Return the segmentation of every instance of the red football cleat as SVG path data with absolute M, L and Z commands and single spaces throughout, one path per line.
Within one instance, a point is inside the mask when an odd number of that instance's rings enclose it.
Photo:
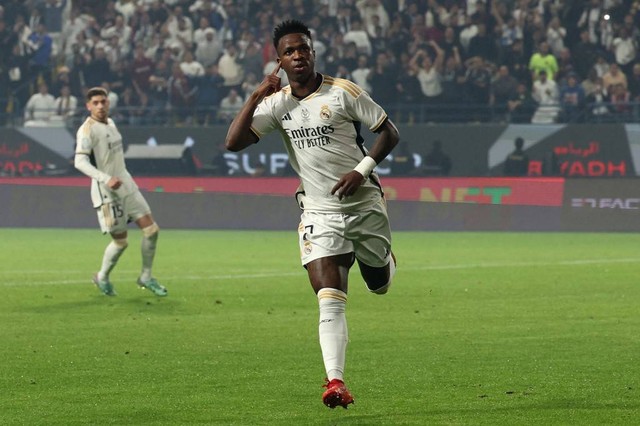
M 328 389 L 322 394 L 323 403 L 330 408 L 334 408 L 338 406 L 341 406 L 346 409 L 348 405 L 354 403 L 354 399 L 342 380 L 336 379 L 329 380 L 325 379 L 328 382 L 322 386 Z

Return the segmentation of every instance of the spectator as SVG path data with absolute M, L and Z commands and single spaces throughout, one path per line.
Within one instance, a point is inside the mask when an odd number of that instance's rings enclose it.
M 185 51 L 182 62 L 180 64 L 180 68 L 187 78 L 190 78 L 202 76 L 205 74 L 205 70 L 202 64 L 194 60 L 193 55 L 190 51 Z
M 588 97 L 597 91 L 597 85 L 601 85 L 601 81 L 598 76 L 596 71 L 593 67 L 588 74 L 587 78 L 580 83 L 582 87 L 586 98 Z
M 575 71 L 577 72 L 579 77 L 583 79 L 587 78 L 590 70 L 596 62 L 598 57 L 600 56 L 600 48 L 594 43 L 590 39 L 588 31 L 585 30 L 580 33 L 580 41 L 571 49 Z
M 451 158 L 442 150 L 442 142 L 439 140 L 435 140 L 430 151 L 425 156 L 422 164 L 416 172 L 417 174 L 425 176 L 449 176 L 452 166 Z
M 532 97 L 527 87 L 524 83 L 519 83 L 516 89 L 516 94 L 508 102 L 509 122 L 514 123 L 530 123 L 531 119 L 536 107 L 536 103 Z
M 371 87 L 367 79 L 367 78 L 371 71 L 371 69 L 368 65 L 368 57 L 365 55 L 359 55 L 357 61 L 357 65 L 355 69 L 351 73 L 354 83 L 355 83 L 366 91 L 366 92 L 371 93 Z
M 363 23 L 363 27 L 365 30 L 370 29 L 369 35 L 375 34 L 373 30 L 376 26 L 380 26 L 383 33 L 385 34 L 389 28 L 390 24 L 389 16 L 385 8 L 380 0 L 357 0 L 355 4 Z
M 152 118 L 155 123 L 163 123 L 166 115 L 166 110 L 168 106 L 168 81 L 171 76 L 171 73 L 165 60 L 159 60 L 156 64 L 154 72 L 149 78 L 149 96 L 150 118 Z
M 391 174 L 394 176 L 409 176 L 415 174 L 415 162 L 413 156 L 408 149 L 407 143 L 400 142 L 394 149 L 393 153 L 390 157 L 390 162 Z
M 141 44 L 137 44 L 134 50 L 134 56 L 130 67 L 131 81 L 137 91 L 148 93 L 150 87 L 150 83 L 149 79 L 153 73 L 154 69 L 154 62 L 145 56 L 144 48 Z
M 539 71 L 538 79 L 533 83 L 532 98 L 538 103 L 538 107 L 532 119 L 532 123 L 541 123 L 545 124 L 555 122 L 559 111 L 559 95 L 557 85 L 553 80 L 547 78 L 547 74 L 545 70 Z
M 491 72 L 489 68 L 482 57 L 473 57 L 466 61 L 467 71 L 465 77 L 465 85 L 466 95 L 465 99 L 471 104 L 470 110 L 470 119 L 474 121 L 485 121 L 490 117 L 486 116 L 488 112 L 486 106 L 489 105 L 491 89 Z
M 55 112 L 50 121 L 59 122 L 64 125 L 70 126 L 74 123 L 71 121 L 78 111 L 77 112 L 78 103 L 77 98 L 71 94 L 70 87 L 67 85 L 63 85 L 60 91 L 60 96 L 55 99 Z
M 631 37 L 627 28 L 621 27 L 619 31 L 619 36 L 615 38 L 612 43 L 612 48 L 615 58 L 615 60 L 625 75 L 631 73 L 633 68 L 634 62 L 637 56 L 637 40 L 635 40 Z
M 560 94 L 560 102 L 562 109 L 562 122 L 577 122 L 582 118 L 581 113 L 585 100 L 584 88 L 578 83 L 577 74 L 572 73 L 567 76 L 567 82 L 566 86 L 562 87 Z
M 558 71 L 558 66 L 556 58 L 549 52 L 549 44 L 545 42 L 540 43 L 538 52 L 532 55 L 529 64 L 529 69 L 531 72 L 531 76 L 533 81 L 537 80 L 540 73 L 545 70 L 547 80 L 555 80 L 556 74 Z
M 31 52 L 30 67 L 30 74 L 33 76 L 43 78 L 48 84 L 51 80 L 50 63 L 52 52 L 52 39 L 48 34 L 45 25 L 42 23 L 38 23 L 36 31 L 30 34 L 27 40 L 27 45 Z
M 609 69 L 602 77 L 603 83 L 606 89 L 610 94 L 613 93 L 612 87 L 621 84 L 626 91 L 628 85 L 626 76 L 620 69 L 618 64 L 614 62 L 610 64 Z
M 234 41 L 227 42 L 226 50 L 220 58 L 218 62 L 219 73 L 223 77 L 225 82 L 224 85 L 227 90 L 234 88 L 238 91 L 244 78 L 244 70 L 240 61 L 238 50 Z
M 193 36 L 193 41 L 196 45 L 204 41 L 208 29 L 210 29 L 214 35 L 217 35 L 217 31 L 211 27 L 209 19 L 205 16 L 201 16 L 198 21 L 198 28 L 194 31 Z
M 586 99 L 588 107 L 588 113 L 591 121 L 598 122 L 608 121 L 610 116 L 609 102 L 610 100 L 608 92 L 604 86 L 601 77 L 597 77 L 597 83 L 594 90 Z
M 514 142 L 515 148 L 513 152 L 509 154 L 505 160 L 504 165 L 503 174 L 510 177 L 527 176 L 529 167 L 529 158 L 523 149 L 524 143 L 524 139 L 521 137 L 517 137 Z
M 245 75 L 248 74 L 253 74 L 257 76 L 262 74 L 263 67 L 264 65 L 259 45 L 254 42 L 250 42 L 246 47 L 241 57 L 241 63 L 242 63 Z
M 205 75 L 193 78 L 192 82 L 197 89 L 196 96 L 196 106 L 198 123 L 203 125 L 212 124 L 215 120 L 222 96 L 221 94 L 223 90 L 224 80 L 219 74 L 217 64 L 211 64 L 207 69 Z
M 427 103 L 433 105 L 441 102 L 443 89 L 441 83 L 444 60 L 444 52 L 435 41 L 431 41 L 429 45 L 435 50 L 436 56 L 433 61 L 425 50 L 418 50 L 410 61 L 417 66 L 418 72 L 417 77 L 420 83 L 423 96 Z
M 218 118 L 219 122 L 224 123 L 230 123 L 237 114 L 241 110 L 244 103 L 243 99 L 238 94 L 237 90 L 232 88 L 229 92 L 227 96 L 222 99 L 220 103 L 220 108 L 218 114 Z
M 630 94 L 625 85 L 618 83 L 611 86 L 610 87 L 611 92 L 610 93 L 611 111 L 616 115 L 617 120 L 622 121 L 626 121 L 630 118 L 630 114 L 632 110 L 630 103 L 631 98 Z
M 388 83 L 397 79 L 397 71 L 389 59 L 388 55 L 384 52 L 377 55 L 376 60 L 376 65 L 372 69 L 367 78 L 372 90 L 372 94 L 380 105 L 390 114 L 394 112 L 395 107 L 397 100 L 397 94 L 395 85 Z
M 216 32 L 213 28 L 206 28 L 203 33 L 203 39 L 196 42 L 197 48 L 196 46 L 195 55 L 196 59 L 206 68 L 215 63 L 216 65 L 222 53 L 222 44 Z
M 522 40 L 518 39 L 513 42 L 510 49 L 505 54 L 504 60 L 501 62 L 509 68 L 509 73 L 521 83 L 525 84 L 529 87 L 532 83 L 531 76 L 529 69 L 529 57 L 527 57 L 524 51 L 524 44 Z
M 504 65 L 499 67 L 497 75 L 491 84 L 491 89 L 490 104 L 493 105 L 495 111 L 500 119 L 506 119 L 506 115 L 508 111 L 508 100 L 513 99 L 517 92 L 517 88 L 518 84 L 517 80 L 510 75 L 508 67 Z
M 168 103 L 178 124 L 183 124 L 190 120 L 190 113 L 191 108 L 194 104 L 196 90 L 189 82 L 187 78 L 181 69 L 179 64 L 173 64 L 172 73 L 167 82 Z
M 496 41 L 492 34 L 487 34 L 486 24 L 480 22 L 477 26 L 477 33 L 470 40 L 467 52 L 468 57 L 481 57 L 485 60 L 491 62 L 495 62 L 498 58 Z
M 87 64 L 84 71 L 85 87 L 97 87 L 102 82 L 111 80 L 110 64 L 106 58 L 104 48 L 98 47 L 94 51 L 94 56 Z
M 366 56 L 371 56 L 372 52 L 372 47 L 367 32 L 363 28 L 362 21 L 358 20 L 353 20 L 351 23 L 351 29 L 343 35 L 343 41 L 345 45 L 351 42 L 355 43 L 358 53 L 368 55 Z
M 559 16 L 554 16 L 549 23 L 546 34 L 546 39 L 548 43 L 550 48 L 551 54 L 557 57 L 559 56 L 561 51 L 565 48 L 565 44 L 564 39 L 567 33 L 567 29 L 562 26 Z
M 122 56 L 127 56 L 131 50 L 132 30 L 130 26 L 125 23 L 125 18 L 121 15 L 117 15 L 112 23 L 107 24 L 100 32 L 101 38 L 105 40 L 113 40 L 114 37 L 117 37 L 117 46 L 112 45 L 112 49 L 118 48 Z
M 24 118 L 25 120 L 24 127 L 36 127 L 48 125 L 50 117 L 54 114 L 55 108 L 55 98 L 49 93 L 47 84 L 43 82 L 38 85 L 38 93 L 36 93 L 30 97 L 25 107 L 25 113 Z

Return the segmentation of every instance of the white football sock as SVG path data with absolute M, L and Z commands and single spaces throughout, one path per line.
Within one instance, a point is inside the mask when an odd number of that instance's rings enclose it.
M 324 288 L 317 293 L 320 314 L 319 321 L 319 337 L 326 373 L 329 380 L 336 379 L 343 380 L 348 335 L 345 311 L 347 296 L 344 292 L 336 289 Z
M 98 279 L 101 281 L 108 281 L 110 272 L 112 271 L 121 255 L 124 251 L 127 248 L 128 244 L 126 239 L 114 239 L 109 243 L 105 249 L 101 268 L 98 274 Z
M 155 255 L 158 236 L 158 226 L 154 223 L 153 225 L 142 229 L 143 235 L 141 242 L 142 264 L 142 271 L 140 277 L 140 279 L 144 282 L 148 281 L 152 276 L 152 268 Z

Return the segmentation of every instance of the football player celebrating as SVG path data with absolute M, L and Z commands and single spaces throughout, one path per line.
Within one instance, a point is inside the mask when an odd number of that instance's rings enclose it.
M 365 91 L 350 81 L 315 72 L 315 57 L 310 30 L 301 21 L 289 20 L 275 26 L 273 40 L 277 53 L 277 66 L 250 96 L 229 127 L 225 143 L 228 150 L 238 151 L 248 147 L 269 132 L 280 131 L 292 166 L 302 181 L 296 196 L 303 211 L 298 229 L 301 259 L 319 303 L 319 337 L 327 378 L 322 401 L 329 407 L 346 407 L 354 401 L 344 382 L 344 369 L 348 337 L 345 313 L 349 270 L 356 260 L 367 287 L 372 293 L 383 294 L 388 290 L 395 272 L 395 259 L 391 251 L 391 233 L 382 187 L 374 168 L 389 154 L 399 141 L 398 131 L 385 112 Z M 378 135 L 368 152 L 360 132 L 362 124 Z M 278 73 L 282 69 L 287 74 L 289 85 L 281 89 Z

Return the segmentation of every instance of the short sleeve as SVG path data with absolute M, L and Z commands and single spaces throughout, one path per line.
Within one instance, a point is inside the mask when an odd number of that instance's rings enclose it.
M 374 101 L 367 92 L 362 91 L 356 98 L 345 92 L 344 106 L 347 113 L 353 121 L 358 121 L 365 125 L 373 132 L 377 131 L 378 129 L 386 119 L 387 115 L 383 108 Z
M 276 121 L 272 112 L 272 103 L 273 97 L 262 100 L 254 112 L 251 125 L 251 131 L 260 139 L 265 135 L 276 129 Z
M 76 145 L 75 154 L 85 154 L 90 155 L 94 147 L 93 140 L 91 136 L 91 127 L 85 123 L 78 129 L 76 137 Z

